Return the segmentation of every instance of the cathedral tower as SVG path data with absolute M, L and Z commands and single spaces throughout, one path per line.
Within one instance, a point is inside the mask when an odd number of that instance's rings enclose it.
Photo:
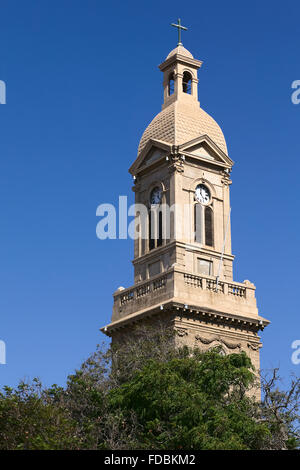
M 231 249 L 230 210 L 230 173 L 234 162 L 229 158 L 224 134 L 213 118 L 202 109 L 198 100 L 198 71 L 202 64 L 180 42 L 159 67 L 163 75 L 163 100 L 162 109 L 145 130 L 139 144 L 137 157 L 129 170 L 134 180 L 137 237 L 134 242 L 134 286 L 125 289 L 121 287 L 114 293 L 113 321 L 101 330 L 115 341 L 130 330 L 130 326 L 136 323 L 167 319 L 178 332 L 180 342 L 206 350 L 220 345 L 224 354 L 245 351 L 250 357 L 256 369 L 259 370 L 259 349 L 261 345 L 258 334 L 269 322 L 258 314 L 255 295 L 255 286 L 250 281 L 238 282 L 233 281 L 233 257 Z

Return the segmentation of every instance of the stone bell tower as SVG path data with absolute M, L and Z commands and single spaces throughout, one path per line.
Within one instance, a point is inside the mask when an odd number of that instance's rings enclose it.
M 101 329 L 115 341 L 127 334 L 133 324 L 158 320 L 168 320 L 178 332 L 178 341 L 205 350 L 220 346 L 224 354 L 245 351 L 250 357 L 256 369 L 259 370 L 259 351 L 261 344 L 258 334 L 269 322 L 258 314 L 255 295 L 255 286 L 250 281 L 238 282 L 233 281 L 233 257 L 231 249 L 230 210 L 230 173 L 234 162 L 229 157 L 224 136 L 220 128 L 213 118 L 202 109 L 198 100 L 198 71 L 203 63 L 183 47 L 180 40 L 178 45 L 159 67 L 163 75 L 163 102 L 162 109 L 147 127 L 140 141 L 137 157 L 129 170 L 135 182 L 136 226 L 137 236 L 134 243 L 134 285 L 128 288 L 119 288 L 114 294 L 114 305 L 111 323 Z

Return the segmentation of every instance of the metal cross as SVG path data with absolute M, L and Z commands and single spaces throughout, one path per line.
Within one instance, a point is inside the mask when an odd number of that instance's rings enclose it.
M 181 20 L 179 17 L 178 22 L 178 24 L 172 23 L 171 26 L 173 26 L 177 28 L 178 28 L 178 42 L 177 46 L 182 45 L 181 38 L 181 30 L 187 30 L 189 29 L 181 25 Z

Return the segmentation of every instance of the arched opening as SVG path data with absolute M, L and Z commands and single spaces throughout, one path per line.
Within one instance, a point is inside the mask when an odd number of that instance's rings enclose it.
M 194 200 L 195 198 L 194 209 L 194 240 L 198 243 L 200 243 L 210 247 L 214 247 L 214 228 L 213 217 L 212 200 L 210 191 L 207 186 L 202 183 L 195 188 Z
M 192 92 L 192 77 L 190 73 L 186 71 L 183 74 L 183 83 L 182 81 L 183 87 L 183 91 L 184 93 L 191 94 Z
M 205 210 L 205 245 L 210 246 L 212 247 L 213 245 L 213 212 L 211 208 L 210 207 L 206 207 Z
M 169 75 L 168 90 L 168 95 L 171 96 L 174 92 L 174 82 L 175 84 L 174 77 L 174 72 L 173 72 Z
M 162 246 L 163 242 L 163 222 L 162 211 L 159 206 L 152 206 L 149 211 L 148 217 L 149 223 L 148 222 L 149 232 L 149 251 L 157 247 Z
M 158 219 L 159 217 L 158 224 L 158 235 L 157 246 L 162 246 L 163 238 L 162 220 L 162 212 L 160 209 L 159 212 Z
M 148 219 L 149 221 L 148 225 L 149 229 L 149 250 L 152 250 L 154 247 L 155 249 L 155 241 L 154 230 L 153 226 L 155 226 L 154 212 L 151 208 L 149 211 L 149 217 Z
M 198 203 L 194 204 L 194 225 L 195 241 L 198 243 L 202 243 L 202 205 Z
M 148 217 L 149 223 L 148 221 L 149 235 L 149 250 L 151 250 L 162 245 L 163 243 L 163 220 L 161 203 L 162 201 L 162 192 L 159 187 L 155 187 L 151 192 L 150 197 L 150 207 Z

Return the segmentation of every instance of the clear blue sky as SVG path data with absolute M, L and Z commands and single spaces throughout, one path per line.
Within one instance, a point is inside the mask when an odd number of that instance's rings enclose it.
M 232 231 L 235 259 L 234 278 L 239 281 L 249 279 L 256 283 L 259 312 L 273 322 L 263 333 L 262 367 L 267 368 L 280 365 L 284 377 L 291 371 L 299 375 L 300 367 L 291 363 L 291 342 L 300 338 L 299 317 L 299 235 L 300 107 L 291 103 L 291 82 L 299 78 L 300 6 L 296 1 L 207 2 L 151 1 L 102 2 L 93 0 L 0 1 L 0 79 L 7 83 L 7 104 L 0 106 L 0 337 L 7 345 L 7 365 L 0 365 L 0 384 L 15 385 L 20 378 L 39 376 L 46 384 L 65 382 L 67 374 L 80 364 L 102 339 L 99 328 L 111 319 L 112 293 L 119 285 L 132 285 L 133 244 L 131 240 L 101 241 L 96 238 L 96 207 L 103 202 L 116 203 L 119 194 L 133 198 L 131 178 L 127 171 L 135 158 L 139 139 L 145 127 L 160 109 L 162 101 L 162 78 L 157 66 L 176 45 L 176 31 L 168 25 L 180 16 L 184 25 L 189 27 L 183 38 L 184 45 L 198 58 L 205 61 L 200 73 L 199 93 L 201 104 L 220 124 L 227 140 L 230 157 L 236 162 L 232 176 Z

